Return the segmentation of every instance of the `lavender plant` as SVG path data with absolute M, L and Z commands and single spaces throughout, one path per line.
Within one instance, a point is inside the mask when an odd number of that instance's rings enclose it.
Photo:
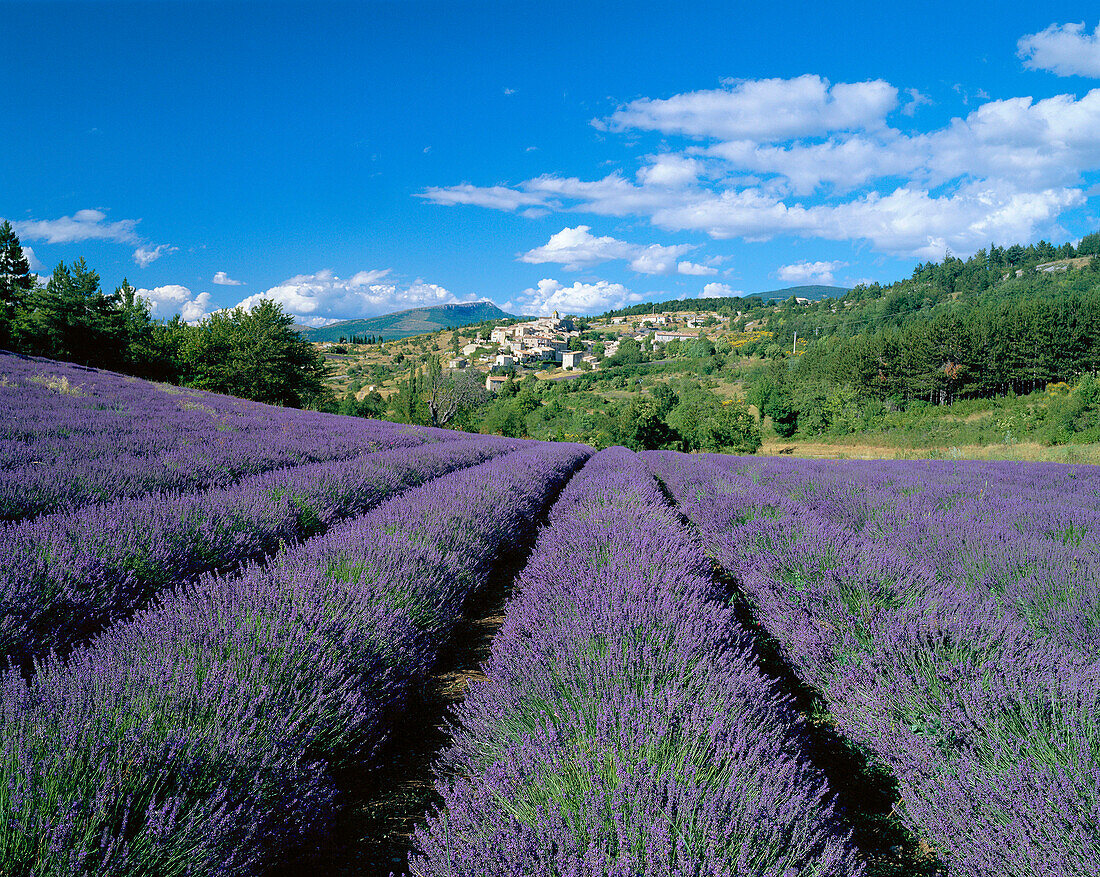
M 0 520 L 16 520 L 41 513 L 161 491 L 189 491 L 232 484 L 241 477 L 281 467 L 349 458 L 370 450 L 380 450 L 454 438 L 453 432 L 273 407 L 206 392 L 155 384 L 105 371 L 0 352 Z
M 281 469 L 250 477 L 230 488 L 191 494 L 157 494 L 96 505 L 0 526 L 0 554 L 7 559 L 0 576 L 0 658 L 23 663 L 52 649 L 63 652 L 119 618 L 127 616 L 162 589 L 190 581 L 205 571 L 227 570 L 275 551 L 280 545 L 318 534 L 337 521 L 362 513 L 394 493 L 462 467 L 473 465 L 520 446 L 518 441 L 481 437 L 367 454 L 351 460 Z
M 633 453 L 613 448 L 594 457 L 564 492 L 522 575 L 485 671 L 488 682 L 474 685 L 455 717 L 455 737 L 440 761 L 442 806 L 415 835 L 423 853 L 410 865 L 420 875 L 668 875 L 859 874 L 863 870 L 831 810 L 827 785 L 800 753 L 800 725 L 788 702 L 759 670 L 747 635 L 716 600 L 702 547 L 678 521 Z
M 285 548 L 269 567 L 252 566 L 239 577 L 212 576 L 163 596 L 160 604 L 113 628 L 64 663 L 47 658 L 29 683 L 9 673 L 0 702 L 3 778 L 0 788 L 0 872 L 13 875 L 154 874 L 254 874 L 280 848 L 316 834 L 335 802 L 325 766 L 338 759 L 371 760 L 386 732 L 386 715 L 426 673 L 465 599 L 482 583 L 498 557 L 530 537 L 539 511 L 589 453 L 576 445 L 531 447 L 443 477 L 401 495 L 315 539 Z
M 757 463 L 716 458 L 689 460 L 673 454 L 644 455 L 703 531 L 714 555 L 749 594 L 755 614 L 782 645 L 799 673 L 822 692 L 842 731 L 877 754 L 899 779 L 902 815 L 947 858 L 954 874 L 1090 874 L 1100 872 L 1100 725 L 1100 688 L 1095 650 L 1097 475 L 1086 468 L 1023 465 L 805 464 L 793 461 Z

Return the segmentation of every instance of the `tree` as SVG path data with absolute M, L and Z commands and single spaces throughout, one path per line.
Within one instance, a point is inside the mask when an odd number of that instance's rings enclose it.
M 488 399 L 488 392 L 479 379 L 481 374 L 463 370 L 449 373 L 443 371 L 437 358 L 433 357 L 429 359 L 427 371 L 427 403 L 432 425 L 436 427 L 443 427 L 467 410 L 478 407 Z
M 380 419 L 385 411 L 386 403 L 382 396 L 375 390 L 365 395 L 362 399 L 358 399 L 354 393 L 348 392 L 334 408 L 336 413 L 367 418 Z
M 737 400 L 726 400 L 708 419 L 706 426 L 711 447 L 705 449 L 728 453 L 753 454 L 760 448 L 762 442 L 759 427 L 755 419 L 745 405 Z
M 637 364 L 643 361 L 643 352 L 640 343 L 636 340 L 632 338 L 626 338 L 620 344 L 618 349 L 614 355 L 608 359 L 608 364 L 612 366 L 619 365 L 632 365 Z
M 784 359 L 774 359 L 770 361 L 763 377 L 754 382 L 749 398 L 751 403 L 757 407 L 762 417 L 770 417 L 776 433 L 782 437 L 791 437 L 797 428 L 798 412 L 793 403 L 787 364 Z
M 181 352 L 183 340 L 195 331 L 177 315 L 166 321 L 154 321 L 151 316 L 149 301 L 140 296 L 125 278 L 112 296 L 113 318 L 123 346 L 121 353 L 119 369 L 129 374 L 162 382 L 177 383 L 181 375 Z
M 1083 236 L 1075 251 L 1078 256 L 1096 255 L 1100 255 L 1100 231 Z
M 30 272 L 29 262 L 9 221 L 5 220 L 0 226 L 0 346 L 8 346 L 12 339 L 11 327 L 15 317 L 16 310 L 22 307 L 28 294 L 35 286 L 34 279 Z
M 101 293 L 99 275 L 87 267 L 81 257 L 67 267 L 63 261 L 58 264 L 45 288 L 35 288 L 28 295 L 14 326 L 14 333 L 22 349 L 32 354 L 106 367 L 119 367 L 122 363 L 125 342 L 112 298 Z
M 400 422 L 422 424 L 427 423 L 429 417 L 426 405 L 421 397 L 423 385 L 423 381 L 419 369 L 411 369 L 407 380 L 398 384 L 397 392 L 388 399 L 388 410 L 390 419 Z
M 264 298 L 248 312 L 241 307 L 208 315 L 185 341 L 183 352 L 188 385 L 267 403 L 296 407 L 323 399 L 328 391 L 325 383 L 326 369 L 323 359 L 293 327 L 293 317 L 283 312 L 281 305 Z
M 483 421 L 483 431 L 518 438 L 527 435 L 527 416 L 540 408 L 542 404 L 536 395 L 529 388 L 522 388 L 510 396 L 500 393 L 495 403 L 489 407 Z
M 640 450 L 670 448 L 675 449 L 679 447 L 681 437 L 665 422 L 660 402 L 656 399 L 640 397 L 632 400 L 622 408 L 618 418 L 616 433 L 616 441 L 633 450 Z

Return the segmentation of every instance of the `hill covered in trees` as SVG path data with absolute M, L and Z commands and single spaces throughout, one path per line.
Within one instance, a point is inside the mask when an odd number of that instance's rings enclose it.
M 756 293 L 746 296 L 705 297 L 665 302 L 646 302 L 620 309 L 609 311 L 600 316 L 605 317 L 638 316 L 672 310 L 683 311 L 733 313 L 746 307 L 758 306 L 762 304 L 801 298 L 811 301 L 820 301 L 827 298 L 842 296 L 849 291 L 846 287 L 839 287 L 823 285 L 804 285 Z
M 799 429 L 824 433 L 859 410 L 861 423 L 878 412 L 899 411 L 920 404 L 943 406 L 961 400 L 1026 394 L 1058 384 L 1071 385 L 1100 369 L 1100 257 L 1100 233 L 1085 237 L 1077 247 L 1067 244 L 1057 248 L 1043 241 L 1035 245 L 985 248 L 966 260 L 948 256 L 942 262 L 918 264 L 909 278 L 884 286 L 873 284 L 855 288 L 843 297 L 801 307 L 790 305 L 752 310 L 738 321 L 770 333 L 766 368 L 758 369 L 751 384 L 762 411 L 772 417 L 781 435 Z M 782 355 L 797 347 L 796 356 Z

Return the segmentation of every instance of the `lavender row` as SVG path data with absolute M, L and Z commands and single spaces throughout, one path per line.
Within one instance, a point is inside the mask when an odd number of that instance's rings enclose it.
M 327 769 L 343 759 L 369 765 L 386 733 L 386 715 L 423 679 L 467 597 L 483 583 L 498 557 L 529 539 L 539 512 L 589 452 L 576 445 L 528 448 L 439 479 L 384 503 L 366 515 L 282 552 L 269 568 L 254 567 L 238 578 L 209 577 L 193 589 L 172 591 L 161 604 L 112 629 L 65 664 L 48 660 L 29 684 L 9 674 L 0 703 L 0 734 L 4 784 L 0 789 L 0 872 L 11 876 L 256 874 L 282 846 L 301 842 L 323 827 L 335 801 Z
M 442 806 L 415 836 L 423 854 L 411 864 L 415 874 L 460 877 L 499 875 L 635 877 L 643 875 L 857 875 L 864 871 L 831 810 L 825 781 L 800 755 L 800 725 L 788 701 L 759 670 L 747 635 L 717 600 L 700 543 L 679 521 L 634 453 L 616 447 L 594 457 L 562 494 L 523 574 L 484 672 L 490 681 L 474 685 L 455 717 L 455 739 L 440 761 Z
M 273 407 L 206 392 L 155 384 L 108 372 L 0 353 L 0 520 L 14 520 L 52 510 L 161 490 L 185 490 L 228 485 L 240 477 L 280 467 L 343 458 L 371 450 L 408 446 L 453 437 L 453 432 Z
M 488 436 L 366 454 L 354 459 L 281 469 L 244 479 L 233 487 L 199 493 L 152 494 L 0 526 L 0 555 L 6 560 L 0 572 L 0 658 L 21 664 L 52 649 L 62 652 L 146 603 L 155 593 L 213 570 L 226 570 L 274 552 L 281 545 L 317 534 L 335 522 L 362 513 L 395 492 L 422 483 L 454 469 L 475 465 L 519 446 L 518 442 Z
M 769 461 L 753 466 L 753 471 L 777 493 L 791 497 L 816 515 L 876 542 L 888 541 L 911 564 L 951 588 L 965 590 L 994 614 L 1020 620 L 1039 636 L 1094 659 L 1100 658 L 1100 473 L 1093 467 L 1011 463 L 971 464 L 883 464 L 857 463 L 800 465 L 792 461 Z M 731 463 L 714 458 L 713 463 L 728 469 Z
M 893 506 L 873 485 L 861 492 L 860 466 L 847 466 L 800 481 L 793 465 L 748 465 L 654 453 L 644 455 L 704 534 L 720 564 L 738 577 L 759 619 L 781 644 L 801 676 L 821 691 L 841 731 L 878 755 L 900 781 L 900 813 L 959 875 L 1083 875 L 1100 873 L 1100 669 L 1094 655 L 1048 637 L 984 578 L 999 543 L 1008 554 L 1031 542 L 1016 525 L 1027 518 L 1020 508 L 1012 519 L 1016 541 L 1004 530 L 982 537 L 986 525 L 973 474 L 964 468 L 938 485 L 895 473 Z M 1034 506 L 1035 540 L 1061 543 L 1044 529 L 1052 518 Z M 954 503 L 916 502 L 924 518 L 906 504 L 922 492 Z M 982 492 L 988 498 L 1008 493 L 995 486 Z M 958 558 L 969 540 L 980 548 Z M 989 500 L 1006 515 L 1011 505 Z

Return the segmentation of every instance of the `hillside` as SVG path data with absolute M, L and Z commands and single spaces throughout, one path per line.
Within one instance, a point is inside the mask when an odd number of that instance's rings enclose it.
M 367 319 L 342 321 L 320 328 L 295 327 L 306 339 L 313 342 L 328 341 L 337 341 L 342 337 L 349 340 L 352 336 L 381 336 L 386 340 L 394 340 L 477 323 L 516 318 L 487 301 L 462 304 L 450 304 L 413 309 Z
M 734 306 L 750 305 L 756 300 L 767 302 L 779 302 L 794 298 L 801 298 L 816 302 L 831 298 L 841 298 L 850 292 L 849 288 L 821 285 L 804 285 L 753 293 L 749 295 L 701 298 L 682 301 L 660 302 L 645 302 L 625 308 L 611 311 L 601 315 L 606 317 L 631 316 L 664 311 L 713 311 Z
M 818 301 L 828 298 L 838 298 L 849 292 L 849 288 L 825 285 L 803 285 L 749 294 L 741 298 L 760 298 L 766 301 L 784 301 L 792 297 L 808 299 L 812 301 Z

